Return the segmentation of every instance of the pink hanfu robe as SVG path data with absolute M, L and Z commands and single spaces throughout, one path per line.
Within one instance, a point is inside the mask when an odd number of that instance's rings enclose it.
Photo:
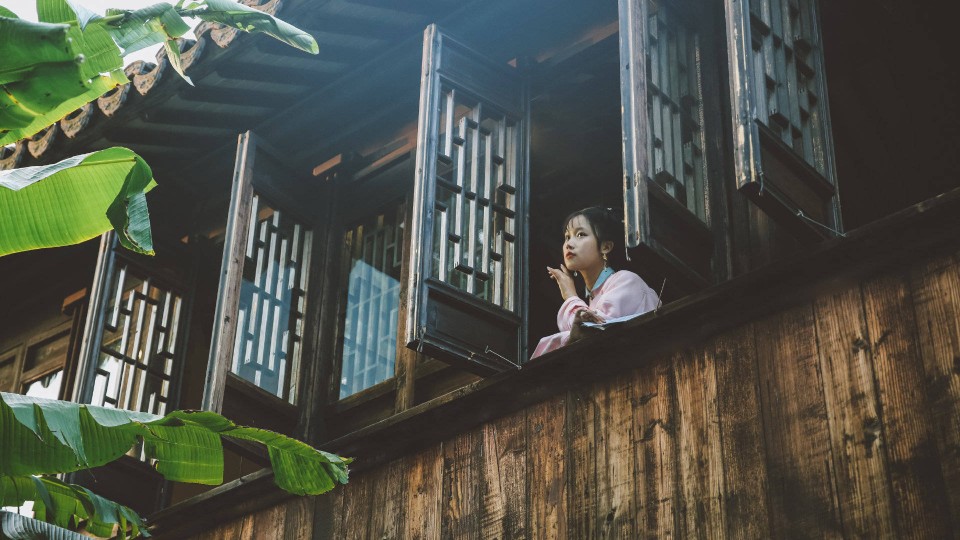
M 593 289 L 593 295 L 588 305 L 584 300 L 577 296 L 567 299 L 561 306 L 557 315 L 557 322 L 560 332 L 541 339 L 531 358 L 537 357 L 566 345 L 569 340 L 570 331 L 574 323 L 576 313 L 583 309 L 589 309 L 596 312 L 606 320 L 614 318 L 643 313 L 656 309 L 658 302 L 658 295 L 635 273 L 622 269 L 612 274 L 597 288 Z

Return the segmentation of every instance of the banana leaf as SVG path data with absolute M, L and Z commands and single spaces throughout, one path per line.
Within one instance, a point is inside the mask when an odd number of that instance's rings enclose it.
M 154 415 L 4 393 L 0 393 L 0 475 L 18 476 L 69 472 L 102 465 L 124 454 L 139 440 L 143 440 L 145 457 L 156 462 L 157 471 L 167 479 L 213 485 L 222 483 L 223 466 L 221 437 L 228 437 L 259 442 L 267 448 L 277 485 L 284 490 L 300 495 L 318 495 L 348 481 L 347 465 L 351 460 L 318 450 L 297 440 L 265 430 L 239 426 L 214 412 L 175 411 L 162 417 Z M 68 427 L 78 417 L 80 422 Z
M 123 50 L 125 55 L 137 50 L 180 37 L 191 29 L 172 5 L 167 3 L 158 3 L 144 8 L 132 11 L 110 9 L 105 12 L 107 17 L 122 15 L 121 19 L 117 22 L 108 24 L 105 28 L 114 40 Z
M 271 15 L 242 4 L 237 3 L 232 0 L 204 0 L 198 3 L 201 7 L 191 14 L 205 21 L 212 21 L 253 33 L 264 33 L 298 49 L 314 54 L 318 54 L 319 48 L 314 38 L 308 33 Z
M 132 509 L 95 494 L 83 487 L 62 482 L 54 478 L 26 476 L 0 476 L 0 506 L 23 506 L 26 501 L 33 501 L 34 518 L 61 527 L 74 530 L 82 526 L 87 531 L 100 537 L 112 537 L 117 526 L 120 538 L 135 537 L 142 535 L 149 536 L 144 529 L 143 519 Z
M 150 168 L 140 156 L 126 148 L 115 147 L 69 158 L 55 164 L 0 171 L 0 256 L 26 250 L 75 244 L 97 236 L 112 228 L 117 231 L 120 242 L 129 249 L 142 253 L 153 254 L 151 233 L 145 193 L 155 186 Z
M 0 540 L 89 540 L 89 537 L 46 523 L 11 512 L 0 510 Z

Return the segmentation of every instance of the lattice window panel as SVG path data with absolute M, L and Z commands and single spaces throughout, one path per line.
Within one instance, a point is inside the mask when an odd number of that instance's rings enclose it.
M 174 388 L 175 361 L 179 344 L 178 335 L 182 305 L 181 296 L 139 273 L 119 260 L 110 283 L 109 295 L 91 400 L 92 404 L 163 415 L 168 411 Z
M 707 212 L 705 178 L 706 172 L 704 155 L 703 112 L 700 47 L 698 35 L 687 28 L 678 17 L 659 1 L 649 1 L 647 16 L 647 45 L 646 60 L 648 72 L 648 108 L 650 119 L 650 136 L 648 140 L 649 174 L 654 181 L 701 219 L 706 220 Z
M 252 202 L 239 302 L 236 339 L 231 367 L 233 373 L 278 397 L 295 404 L 301 358 L 306 289 L 312 233 L 288 214 L 272 207 L 256 193 Z
M 393 376 L 395 367 L 400 289 L 399 284 L 403 253 L 404 205 L 397 207 L 353 228 L 345 234 L 345 251 L 350 260 L 350 269 L 348 279 L 347 307 L 344 327 L 340 395 L 343 398 L 370 387 Z
M 827 175 L 826 141 L 824 104 L 816 89 L 821 88 L 822 67 L 817 52 L 820 46 L 816 27 L 815 4 L 814 0 L 749 0 L 753 59 L 753 89 L 756 100 L 756 118 L 773 131 L 788 146 L 823 175 Z
M 453 88 L 443 87 L 440 95 L 441 111 L 437 155 L 436 217 L 434 221 L 433 270 L 434 277 L 459 289 L 511 311 L 515 311 L 514 298 L 515 279 L 513 272 L 517 246 L 517 182 L 521 141 L 518 135 L 518 124 L 515 120 Z

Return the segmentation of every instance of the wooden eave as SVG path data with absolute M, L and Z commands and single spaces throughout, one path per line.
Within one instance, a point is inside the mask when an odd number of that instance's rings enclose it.
M 236 133 L 255 127 L 391 47 L 397 40 L 418 34 L 427 23 L 445 15 L 462 4 L 451 0 L 428 0 L 420 2 L 395 2 L 370 0 L 242 0 L 247 4 L 278 16 L 311 33 L 319 42 L 320 54 L 310 55 L 264 36 L 245 35 L 235 30 L 204 22 L 196 28 L 197 40 L 179 39 L 186 71 L 196 85 L 192 87 L 173 71 L 161 50 L 155 63 L 136 61 L 125 68 L 132 82 L 87 105 L 32 138 L 18 141 L 13 149 L 0 149 L 0 169 L 53 163 L 71 155 L 120 144 L 140 153 L 154 168 L 156 176 L 190 166 L 189 160 L 225 145 L 234 145 Z

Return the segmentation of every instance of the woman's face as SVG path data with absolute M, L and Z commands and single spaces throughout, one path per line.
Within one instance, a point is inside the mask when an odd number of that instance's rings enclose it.
M 568 270 L 581 272 L 602 269 L 603 265 L 602 255 L 599 243 L 588 220 L 583 215 L 577 215 L 567 224 L 563 246 L 564 263 Z

